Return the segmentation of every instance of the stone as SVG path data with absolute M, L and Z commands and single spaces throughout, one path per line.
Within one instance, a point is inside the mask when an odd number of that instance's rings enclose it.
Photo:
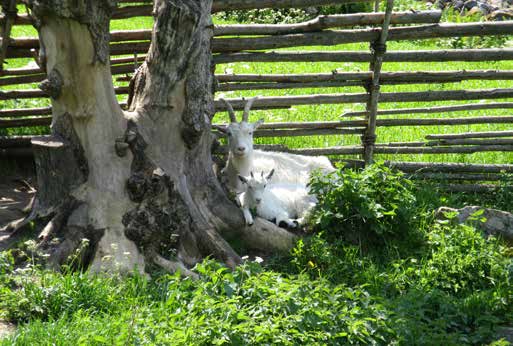
M 487 18 L 489 20 L 497 21 L 510 20 L 513 18 L 513 10 L 499 10 L 491 13 Z
M 479 4 L 478 1 L 474 0 L 468 0 L 463 4 L 464 9 L 469 10 L 475 7 L 478 7 Z
M 492 235 L 497 236 L 501 236 L 509 245 L 513 245 L 513 214 L 504 211 L 493 209 L 485 208 L 478 206 L 468 206 L 460 209 L 456 209 L 447 207 L 441 207 L 436 211 L 435 215 L 437 219 L 447 219 L 446 213 L 454 213 L 457 215 L 453 218 L 459 223 L 464 223 L 474 215 L 476 215 L 475 220 L 470 220 L 473 224 L 484 232 L 488 236 Z M 476 214 L 481 210 L 483 210 L 482 214 Z
M 5 321 L 0 320 L 0 340 L 1 340 L 10 336 L 15 333 L 16 329 L 15 325 L 12 324 Z

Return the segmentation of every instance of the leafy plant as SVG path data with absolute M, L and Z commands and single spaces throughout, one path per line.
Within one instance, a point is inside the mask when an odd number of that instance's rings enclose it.
M 312 7 L 304 9 L 299 9 L 295 8 L 289 9 L 264 9 L 227 11 L 219 14 L 220 18 L 231 21 L 235 21 L 239 23 L 251 23 L 274 24 L 299 23 L 313 18 L 319 15 L 339 14 L 344 13 L 366 12 L 370 10 L 370 6 L 367 4 L 347 4 L 341 5 L 316 7 Z
M 393 238 L 407 238 L 416 231 L 414 226 L 418 217 L 412 182 L 404 178 L 402 173 L 394 171 L 380 164 L 375 164 L 362 171 L 340 169 L 328 175 L 315 174 L 310 183 L 310 188 L 319 200 L 313 214 L 313 220 L 315 227 L 319 230 L 325 230 L 328 239 L 343 239 L 352 243 L 360 244 L 373 243 L 384 243 Z

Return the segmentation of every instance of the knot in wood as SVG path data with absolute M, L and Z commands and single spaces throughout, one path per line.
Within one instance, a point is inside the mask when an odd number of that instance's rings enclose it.
M 123 157 L 126 156 L 127 153 L 129 148 L 129 144 L 124 141 L 124 138 L 119 138 L 121 139 L 117 139 L 115 143 L 115 149 L 116 153 L 119 157 Z
M 137 138 L 137 132 L 133 130 L 127 130 L 125 136 L 125 141 L 130 144 L 131 143 L 133 143 Z
M 380 85 L 374 85 L 373 83 L 369 83 L 368 89 L 367 91 L 369 92 L 376 93 L 380 91 Z
M 48 78 L 39 84 L 39 88 L 43 91 L 47 93 L 48 95 L 54 99 L 58 99 L 62 92 L 63 80 L 62 76 L 57 69 L 54 69 L 48 74 Z
M 130 177 L 127 182 L 127 191 L 130 199 L 134 202 L 141 202 L 143 199 L 147 189 L 147 182 L 145 174 L 141 172 L 136 172 L 138 173 L 133 173 Z
M 362 142 L 364 145 L 365 146 L 374 146 L 377 138 L 377 136 L 375 135 L 366 134 L 362 136 Z
M 386 53 L 387 49 L 387 45 L 379 42 L 375 42 L 371 43 L 370 47 L 373 54 L 378 56 L 382 56 Z

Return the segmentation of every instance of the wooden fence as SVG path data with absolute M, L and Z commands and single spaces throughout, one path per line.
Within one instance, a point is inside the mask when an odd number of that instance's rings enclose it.
M 291 96 L 262 97 L 254 102 L 253 109 L 280 109 L 297 105 L 358 103 L 366 105 L 366 111 L 342 113 L 339 121 L 266 123 L 255 133 L 255 137 L 278 137 L 344 135 L 361 135 L 361 145 L 300 149 L 289 148 L 282 145 L 266 146 L 267 150 L 279 150 L 308 155 L 330 155 L 336 159 L 343 159 L 349 165 L 358 166 L 371 163 L 375 154 L 425 154 L 470 153 L 491 151 L 513 152 L 513 131 L 470 132 L 457 134 L 429 135 L 422 141 L 381 143 L 377 141 L 376 129 L 382 127 L 423 126 L 487 124 L 513 124 L 513 116 L 476 116 L 456 118 L 432 118 L 380 119 L 383 115 L 418 114 L 482 110 L 512 109 L 513 102 L 470 103 L 457 105 L 379 110 L 379 104 L 386 103 L 487 100 L 513 98 L 513 88 L 408 92 L 380 92 L 381 85 L 452 83 L 468 80 L 513 80 L 513 70 L 481 70 L 382 72 L 382 64 L 390 62 L 494 61 L 513 60 L 513 49 L 465 49 L 422 51 L 387 51 L 386 44 L 390 41 L 429 39 L 472 36 L 506 35 L 513 33 L 513 21 L 454 24 L 440 24 L 441 11 L 419 11 L 393 12 L 393 0 L 386 0 L 384 12 L 321 16 L 304 23 L 280 25 L 215 25 L 212 46 L 213 59 L 216 64 L 240 62 L 369 62 L 369 72 L 334 72 L 321 74 L 228 74 L 216 75 L 218 91 L 319 88 L 330 87 L 363 87 L 362 93 L 340 93 Z M 10 38 L 12 25 L 32 25 L 32 19 L 26 14 L 17 14 L 16 0 L 4 1 L 0 21 L 2 40 L 0 47 L 0 87 L 20 85 L 19 89 L 0 91 L 0 100 L 37 99 L 49 97 L 42 89 L 26 89 L 26 84 L 42 82 L 47 77 L 42 69 L 31 67 L 4 69 L 4 62 L 10 59 L 33 58 L 37 61 L 39 45 L 38 39 L 33 37 Z M 513 173 L 513 165 L 488 165 L 389 162 L 389 164 L 417 177 L 458 181 L 494 181 L 500 178 L 500 172 Z M 151 30 L 111 31 L 111 69 L 114 79 L 119 82 L 128 82 L 135 68 L 144 61 L 150 42 Z M 273 7 L 304 7 L 361 2 L 375 2 L 375 0 L 215 0 L 212 12 Z M 0 129 L 18 127 L 47 126 L 51 123 L 51 107 L 7 109 L 0 106 Z M 30 155 L 30 136 L 0 137 L 0 156 Z M 113 15 L 114 20 L 150 15 L 152 7 L 149 1 L 122 1 Z M 371 51 L 274 51 L 275 49 L 310 46 L 328 46 L 369 41 Z M 244 107 L 244 99 L 227 99 L 237 111 Z M 483 189 L 487 185 L 460 187 L 453 184 L 456 190 Z M 128 94 L 128 86 L 115 87 L 116 94 L 123 95 Z M 217 112 L 226 111 L 223 103 L 215 101 Z M 359 155 L 363 160 L 344 159 L 345 155 Z M 348 117 L 361 117 L 357 121 Z

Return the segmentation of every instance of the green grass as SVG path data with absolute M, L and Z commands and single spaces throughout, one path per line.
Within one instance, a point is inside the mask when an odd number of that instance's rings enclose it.
M 368 63 L 328 63 L 324 62 L 314 63 L 304 63 L 244 63 L 222 64 L 217 66 L 216 73 L 224 73 L 228 68 L 236 73 L 328 73 L 336 69 L 342 71 L 368 71 Z M 252 120 L 263 117 L 267 122 L 284 121 L 317 121 L 340 120 L 340 115 L 348 111 L 364 110 L 364 104 L 343 104 L 333 105 L 296 106 L 288 110 L 252 111 Z M 436 133 L 455 133 L 471 131 L 496 131 L 510 129 L 510 124 L 486 124 L 482 125 L 396 127 L 377 128 L 378 142 L 393 142 L 422 141 L 426 135 Z M 513 61 L 500 61 L 498 62 L 455 62 L 433 63 L 385 63 L 382 71 L 414 71 L 418 70 L 433 71 L 489 69 L 500 69 L 509 70 L 513 68 Z M 491 163 L 512 163 L 513 153 L 503 153 L 487 152 L 474 154 L 412 155 L 378 155 L 378 159 L 389 159 L 413 161 Z M 512 88 L 512 81 L 493 81 L 475 80 L 457 83 L 386 86 L 382 87 L 383 92 L 472 89 Z M 257 143 L 284 144 L 295 148 L 308 147 L 319 147 L 349 145 L 360 145 L 360 137 L 355 135 L 335 135 L 337 136 L 260 139 Z M 292 90 L 262 90 L 218 93 L 218 96 L 235 97 L 259 95 L 270 96 L 364 92 L 363 88 L 355 87 L 300 89 Z M 444 39 L 439 41 L 431 40 L 421 40 L 413 42 L 389 42 L 388 50 L 424 50 L 444 48 L 454 43 Z M 490 110 L 488 111 L 473 111 L 423 115 L 405 115 L 400 117 L 432 118 L 449 117 L 461 117 L 487 115 L 508 115 L 510 110 Z M 153 21 L 148 17 L 140 17 L 127 20 L 117 20 L 111 22 L 111 30 L 150 29 Z M 440 105 L 461 104 L 466 102 L 420 102 L 411 103 L 381 103 L 379 109 L 387 109 L 436 106 Z M 296 47 L 289 50 L 357 50 L 368 51 L 368 44 L 363 43 L 318 47 Z M 19 100 L 2 102 L 0 108 L 21 108 L 50 105 L 48 100 Z M 0 130 L 4 134 L 17 134 L 44 133 L 46 128 Z M 27 26 L 16 26 L 12 36 L 35 36 L 35 30 Z M 28 63 L 28 59 L 9 60 L 9 67 L 19 67 Z M 37 88 L 37 84 L 8 87 L 4 89 Z M 221 122 L 227 120 L 226 114 L 221 113 L 213 120 Z M 457 42 L 477 45 L 476 39 L 466 39 Z M 216 24 L 228 22 L 215 18 Z M 402 7 L 414 5 L 406 2 Z M 127 85 L 116 81 L 115 85 Z M 120 102 L 125 99 L 121 95 Z M 489 100 L 493 102 L 502 100 Z
M 232 272 L 208 259 L 194 268 L 201 276 L 200 280 L 181 279 L 176 275 L 157 273 L 149 280 L 136 274 L 130 277 L 108 277 L 66 271 L 62 274 L 44 270 L 36 265 L 16 270 L 8 253 L 0 253 L 0 317 L 19 324 L 15 335 L 0 341 L 0 345 L 279 345 L 464 345 L 487 344 L 498 339 L 496 333 L 498 326 L 513 323 L 511 272 L 513 265 L 511 249 L 495 238 L 484 239 L 479 231 L 470 226 L 459 226 L 433 222 L 427 214 L 422 214 L 424 219 L 417 231 L 422 241 L 408 244 L 390 242 L 376 253 L 337 239 L 328 241 L 326 237 L 337 229 L 330 229 L 298 243 L 290 258 L 266 259 L 263 264 L 247 261 Z

